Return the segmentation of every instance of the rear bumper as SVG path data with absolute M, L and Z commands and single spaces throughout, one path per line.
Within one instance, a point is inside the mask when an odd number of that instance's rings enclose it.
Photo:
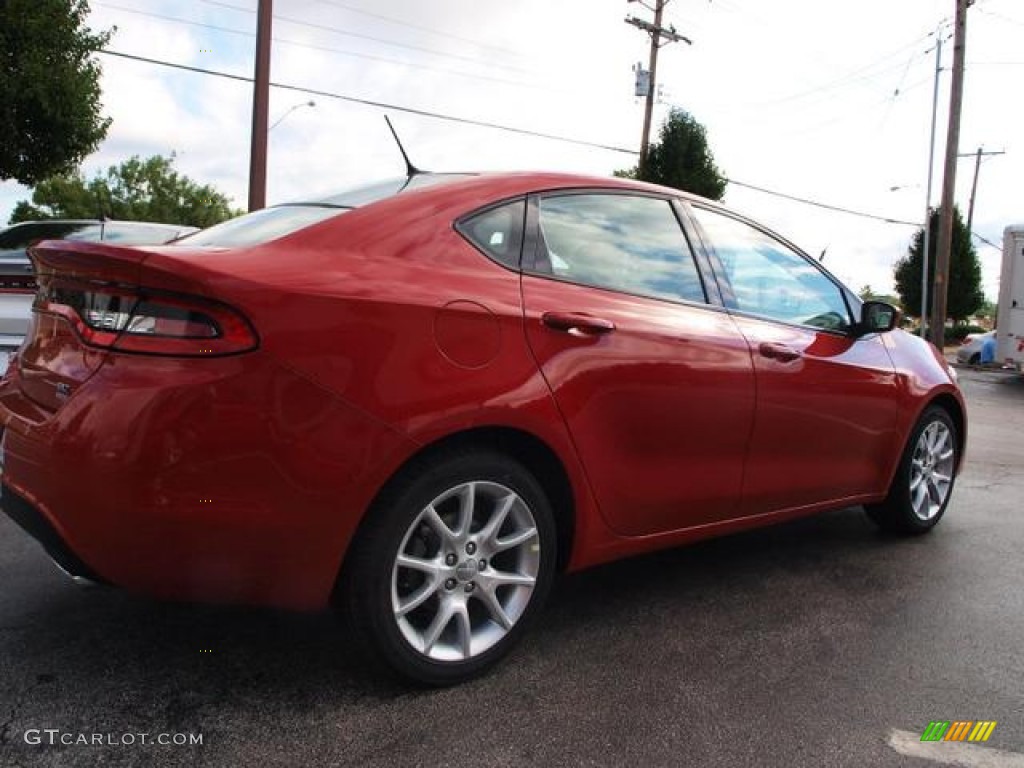
M 46 517 L 27 500 L 4 483 L 0 488 L 0 509 L 26 532 L 40 543 L 46 552 L 61 569 L 76 581 L 81 580 L 93 583 L 105 583 L 104 579 L 81 560 L 70 548 Z
M 0 426 L 3 430 L 2 508 L 70 574 L 165 599 L 255 604 L 293 609 L 317 609 L 327 605 L 348 543 L 379 485 L 413 447 L 407 439 L 262 354 L 188 362 L 119 354 L 79 386 L 57 411 L 42 408 L 23 393 L 17 367 L 0 384 Z

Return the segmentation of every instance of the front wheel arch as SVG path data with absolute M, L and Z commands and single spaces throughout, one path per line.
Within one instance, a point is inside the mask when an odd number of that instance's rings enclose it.
M 958 446 L 956 471 L 959 472 L 965 455 L 966 443 L 966 416 L 960 402 L 954 397 L 947 393 L 942 393 L 929 402 L 927 406 L 921 411 L 922 415 L 930 407 L 938 407 L 944 409 L 955 424 Z
M 877 503 L 865 505 L 865 510 L 870 519 L 883 530 L 906 535 L 916 535 L 928 532 L 941 520 L 951 499 L 961 461 L 964 442 L 962 413 L 932 401 L 919 415 L 910 431 L 885 498 Z

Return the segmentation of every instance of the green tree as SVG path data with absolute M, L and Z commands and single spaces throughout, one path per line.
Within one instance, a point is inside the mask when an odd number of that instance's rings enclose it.
M 980 264 L 969 233 L 958 208 L 954 208 L 953 237 L 947 293 L 947 315 L 958 323 L 963 322 L 981 308 L 985 300 L 982 285 Z M 894 278 L 902 305 L 907 313 L 916 317 L 920 315 L 923 242 L 924 232 L 923 227 L 914 234 L 907 254 L 895 263 Z M 931 313 L 933 296 L 931 289 L 934 279 L 940 215 L 936 209 L 930 216 L 929 251 L 929 287 L 927 313 Z
M 705 127 L 688 113 L 673 107 L 660 129 L 658 142 L 649 145 L 647 162 L 641 174 L 639 166 L 628 170 L 616 171 L 616 176 L 638 179 L 672 187 L 715 200 L 722 200 L 728 182 L 716 165 L 708 143 Z
M 0 5 L 0 129 L 0 180 L 14 179 L 25 185 L 32 185 L 51 175 L 71 172 L 105 137 L 111 121 L 101 116 L 100 66 L 91 56 L 107 44 L 112 32 L 91 32 L 84 23 L 90 9 L 87 0 L 1 0 Z
M 227 198 L 210 185 L 200 185 L 173 170 L 174 154 L 169 158 L 157 155 L 144 160 L 136 156 L 87 181 L 81 172 L 49 178 L 41 182 L 34 188 L 31 201 L 20 201 L 13 211 L 10 222 L 56 218 L 96 218 L 102 215 L 115 219 L 160 222 L 206 227 L 240 214 L 238 210 L 232 209 Z
M 873 300 L 886 302 L 895 306 L 900 306 L 900 301 L 898 297 L 893 295 L 875 292 L 870 284 L 865 284 L 858 292 L 858 296 L 865 301 Z

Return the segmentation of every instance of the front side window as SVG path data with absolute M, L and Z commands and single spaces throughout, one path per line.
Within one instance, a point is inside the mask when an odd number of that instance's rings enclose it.
M 572 194 L 542 197 L 539 206 L 540 241 L 534 269 L 538 272 L 577 283 L 639 295 L 675 300 L 706 302 L 706 297 L 696 265 L 673 209 L 668 201 L 647 196 L 620 194 Z
M 709 241 L 706 245 L 716 256 L 732 294 L 728 303 L 739 311 L 764 316 L 787 323 L 839 331 L 847 330 L 851 324 L 850 314 L 840 288 L 823 272 L 805 257 L 763 232 L 739 220 L 718 212 L 694 206 L 691 210 Z

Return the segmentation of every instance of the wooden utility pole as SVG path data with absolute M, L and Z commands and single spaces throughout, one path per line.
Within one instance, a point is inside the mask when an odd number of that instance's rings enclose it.
M 939 236 L 935 270 L 930 331 L 932 343 L 941 350 L 943 346 L 948 294 L 948 280 L 951 258 L 955 185 L 961 111 L 962 107 L 965 58 L 967 10 L 974 0 L 956 0 L 956 15 L 954 39 L 954 55 L 942 198 L 940 216 Z
M 1006 151 L 984 151 L 980 146 L 975 154 L 959 154 L 958 157 L 975 157 L 976 161 L 969 204 L 967 226 L 968 232 L 971 233 L 973 228 L 973 218 L 978 180 L 980 169 L 981 158 L 984 156 L 1003 155 Z
M 264 208 L 266 201 L 267 154 L 268 136 L 269 90 L 272 16 L 272 0 L 259 0 L 257 23 L 257 38 L 255 62 L 251 143 L 248 210 L 253 211 Z
M 656 0 L 654 11 L 655 15 L 653 24 L 632 16 L 626 17 L 625 22 L 649 33 L 651 38 L 649 61 L 649 75 L 638 169 L 638 177 L 643 178 L 648 155 L 650 131 L 656 87 L 656 77 L 658 53 L 664 37 L 665 43 L 682 41 L 692 45 L 689 39 L 677 33 L 672 25 L 667 28 L 662 27 L 663 10 L 670 0 Z M 628 2 L 635 2 L 639 0 L 628 0 Z

